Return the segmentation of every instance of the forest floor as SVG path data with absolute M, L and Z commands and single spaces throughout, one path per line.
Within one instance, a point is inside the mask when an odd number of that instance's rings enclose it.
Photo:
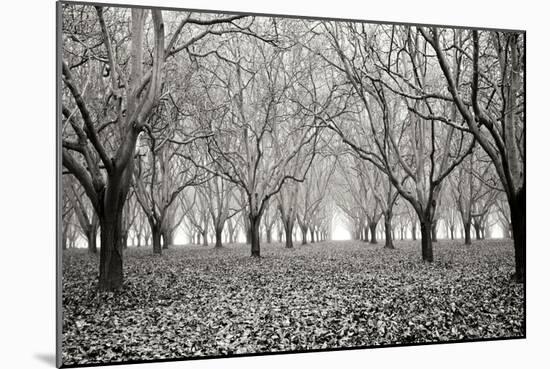
M 249 246 L 242 244 L 229 245 L 220 250 L 202 246 L 175 246 L 163 251 L 163 256 L 153 256 L 151 248 L 130 248 L 125 251 L 123 292 L 117 294 L 96 292 L 98 257 L 80 249 L 66 250 L 63 256 L 63 340 L 62 353 L 64 365 L 209 356 L 408 343 L 451 341 L 467 339 L 517 337 L 524 336 L 524 287 L 508 280 L 513 268 L 513 246 L 510 240 L 474 241 L 473 245 L 465 246 L 458 241 L 441 241 L 434 244 L 434 262 L 429 264 L 421 262 L 419 241 L 396 241 L 396 250 L 383 249 L 383 241 L 377 245 L 358 242 L 327 242 L 304 245 L 296 243 L 294 249 L 286 249 L 280 244 L 262 244 L 262 259 L 250 258 Z

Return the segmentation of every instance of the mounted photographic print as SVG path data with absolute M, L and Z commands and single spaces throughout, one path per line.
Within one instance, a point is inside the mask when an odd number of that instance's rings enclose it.
M 58 163 L 58 366 L 64 367 L 329 350 L 519 338 L 525 338 L 526 167 L 525 108 L 525 31 L 273 15 L 62 1 L 58 3 L 57 115 Z

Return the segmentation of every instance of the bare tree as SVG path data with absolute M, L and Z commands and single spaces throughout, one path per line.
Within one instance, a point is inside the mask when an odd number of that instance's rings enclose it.
M 525 179 L 525 147 L 524 74 L 525 58 L 524 33 L 468 30 L 441 30 L 434 28 L 420 30 L 424 38 L 430 45 L 435 53 L 441 72 L 445 79 L 447 88 L 464 122 L 458 122 L 445 119 L 439 119 L 449 125 L 455 125 L 470 132 L 490 158 L 499 177 L 507 197 L 514 231 L 515 265 L 514 279 L 519 282 L 523 282 L 525 278 L 525 202 L 526 198 Z M 461 63 L 451 63 L 451 51 L 462 56 Z M 459 78 L 464 81 L 457 83 Z
M 219 17 L 209 20 L 197 19 L 186 13 L 165 43 L 165 25 L 161 9 L 112 9 L 96 6 L 80 5 L 81 14 L 89 15 L 95 11 L 97 22 L 84 25 L 89 29 L 84 33 L 77 30 L 85 21 L 75 24 L 68 21 L 63 24 L 63 43 L 62 76 L 64 87 L 62 94 L 62 113 L 68 130 L 64 130 L 62 155 L 63 165 L 80 183 L 98 215 L 101 228 L 101 243 L 99 285 L 100 290 L 116 290 L 122 288 L 122 252 L 121 237 L 122 215 L 132 176 L 136 146 L 140 134 L 146 127 L 149 116 L 159 100 L 163 77 L 163 68 L 168 58 L 175 55 L 212 32 L 212 25 L 235 20 L 241 16 Z M 203 31 L 182 42 L 180 38 L 183 29 L 190 24 L 207 26 Z M 148 32 L 148 13 L 152 14 L 152 33 Z M 129 28 L 117 27 L 118 21 L 126 25 L 129 12 L 130 16 Z M 152 50 L 146 50 L 146 39 L 152 44 Z M 64 10 L 74 9 L 74 4 Z M 68 20 L 75 18 L 63 17 Z
M 234 197 L 233 193 L 235 185 L 219 176 L 215 176 L 206 182 L 202 189 L 204 192 L 204 199 L 207 200 L 208 210 L 210 214 L 210 218 L 213 224 L 215 239 L 215 248 L 222 248 L 222 237 L 225 225 L 228 219 L 229 219 L 236 215 L 241 209 L 236 206 L 233 201 Z
M 301 79 L 304 59 L 299 51 L 284 49 L 254 38 L 245 43 L 243 38 L 233 38 L 228 43 L 231 47 L 218 49 L 217 56 L 210 55 L 220 62 L 207 74 L 208 82 L 204 82 L 204 99 L 211 108 L 200 108 L 203 115 L 214 115 L 215 119 L 200 119 L 196 122 L 214 134 L 206 139 L 210 162 L 205 165 L 194 160 L 196 165 L 203 167 L 237 186 L 245 201 L 247 216 L 244 222 L 249 230 L 252 256 L 260 257 L 260 238 L 259 231 L 262 217 L 272 197 L 279 193 L 286 183 L 303 181 L 316 152 L 319 129 L 315 124 L 316 120 L 304 112 L 299 105 L 287 102 L 297 98 L 306 87 L 305 83 L 295 84 Z M 267 33 L 273 24 L 259 24 L 258 28 L 266 28 L 257 33 Z M 208 55 L 202 61 L 208 63 Z
M 468 154 L 473 146 L 474 140 L 461 130 L 441 123 L 431 117 L 427 120 L 423 111 L 432 112 L 437 111 L 452 115 L 453 110 L 448 100 L 430 102 L 426 99 L 415 99 L 413 94 L 418 90 L 423 90 L 432 85 L 436 85 L 426 50 L 427 44 L 414 27 L 404 27 L 390 26 L 370 27 L 364 24 L 340 24 L 324 23 L 329 41 L 336 53 L 336 58 L 325 57 L 326 62 L 345 76 L 351 85 L 353 93 L 363 107 L 362 111 L 356 113 L 356 118 L 347 120 L 356 123 L 350 128 L 343 119 L 337 120 L 320 117 L 326 124 L 341 137 L 343 141 L 363 159 L 369 161 L 386 174 L 401 196 L 411 204 L 419 217 L 422 239 L 422 259 L 429 262 L 433 261 L 432 237 L 432 225 L 443 181 Z M 363 142 L 357 140 L 358 134 Z

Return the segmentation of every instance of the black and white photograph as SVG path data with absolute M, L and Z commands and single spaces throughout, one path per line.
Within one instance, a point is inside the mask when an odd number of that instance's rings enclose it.
M 57 365 L 67 367 L 373 348 L 383 351 L 390 347 L 518 339 L 526 338 L 526 32 L 521 29 L 404 23 L 367 20 L 368 14 L 357 19 L 186 9 L 63 1 L 57 3 L 57 126 L 57 211 Z

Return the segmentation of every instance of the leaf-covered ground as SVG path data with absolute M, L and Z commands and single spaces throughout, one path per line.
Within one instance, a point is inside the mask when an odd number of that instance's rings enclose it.
M 130 249 L 125 252 L 124 291 L 118 295 L 96 293 L 98 258 L 82 250 L 69 250 L 64 254 L 63 275 L 63 361 L 64 365 L 140 360 L 299 350 L 470 339 L 524 336 L 523 286 L 508 281 L 513 269 L 513 249 L 511 241 L 479 241 L 468 247 L 458 242 L 440 241 L 434 245 L 434 264 L 421 263 L 419 242 L 396 242 L 397 250 L 385 250 L 382 246 L 355 242 L 328 242 L 286 249 L 279 244 L 262 245 L 263 257 L 259 260 L 250 258 L 248 245 L 230 245 L 221 250 L 196 246 L 173 247 L 161 256 L 153 256 L 150 248 Z

